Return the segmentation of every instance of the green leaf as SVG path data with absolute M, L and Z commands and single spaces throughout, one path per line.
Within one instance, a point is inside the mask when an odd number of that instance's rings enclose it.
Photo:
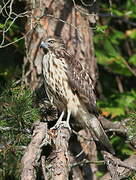
M 3 29 L 4 25 L 5 24 L 1 24 L 0 22 L 0 29 Z
M 129 156 L 133 154 L 133 152 L 130 148 L 129 150 L 126 146 L 126 148 L 122 148 L 121 152 L 124 154 L 129 155 Z
M 124 14 L 124 12 L 117 9 L 113 9 L 112 7 L 112 13 L 118 16 L 123 16 Z
M 136 54 L 135 54 L 131 56 L 128 61 L 130 62 L 128 63 L 134 64 L 132 65 L 136 66 Z
M 110 57 L 114 57 L 119 56 L 119 54 L 115 48 L 113 46 L 111 42 L 107 39 L 102 43 L 104 43 L 103 46 L 105 52 L 106 50 L 106 54 Z
M 94 31 L 99 32 L 103 32 L 109 27 L 107 25 L 101 26 L 97 25 L 96 28 L 96 30 Z
M 120 107 L 109 107 L 105 108 L 101 108 L 102 114 L 102 115 L 106 115 L 107 112 L 107 116 L 111 115 L 111 118 L 114 118 L 118 116 L 124 115 L 125 113 L 124 109 Z
M 112 52 L 112 50 L 109 52 L 108 53 L 108 55 L 104 54 L 103 52 L 105 51 L 102 50 L 97 50 L 96 52 L 96 56 L 99 64 L 104 65 L 107 69 L 108 67 L 109 71 L 119 74 L 126 76 L 132 76 L 132 74 L 128 69 L 124 63 L 123 61 L 126 61 L 122 59 L 124 58 L 120 56 L 119 55 L 115 56 L 116 52 L 113 50 Z M 114 55 L 114 57 L 109 57 L 111 52 L 112 55 Z M 106 53 L 108 51 L 105 52 Z
M 125 39 L 125 34 L 123 32 L 113 29 L 111 32 L 110 39 L 111 43 L 118 45 L 120 44 L 120 40 Z
M 126 114 L 126 110 L 129 111 L 127 110 L 132 110 L 136 109 L 136 103 L 135 105 L 136 97 L 136 91 L 132 90 L 129 92 L 127 92 L 116 94 L 111 95 L 108 99 L 103 101 L 101 100 L 100 102 L 100 99 L 97 103 L 98 106 L 102 112 L 102 115 L 105 116 L 109 116 L 109 115 L 113 118 L 117 117 L 118 116 L 122 116 Z
M 126 76 L 132 76 L 132 74 L 126 66 L 124 62 L 126 60 L 122 58 L 124 57 L 118 56 L 114 59 L 113 63 L 109 65 L 109 67 L 111 70 L 112 71 L 115 73 L 120 74 Z
M 131 29 L 133 30 L 128 30 L 126 31 L 126 35 L 132 39 L 134 39 L 135 41 L 136 37 L 136 29 Z
M 136 91 L 132 90 L 129 92 L 128 92 L 117 94 L 115 96 L 115 93 L 112 97 L 114 100 L 117 105 L 118 103 L 118 106 L 125 108 L 130 108 L 131 109 L 135 107 L 136 105 L 135 106 L 136 95 Z

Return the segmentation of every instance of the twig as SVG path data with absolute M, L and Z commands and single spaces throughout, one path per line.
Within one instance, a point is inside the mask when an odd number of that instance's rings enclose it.
M 119 92 L 122 93 L 124 92 L 123 86 L 121 80 L 119 76 L 118 75 L 114 78 L 116 78 L 116 80 Z
M 44 180 L 48 180 L 46 172 L 45 163 L 45 156 L 42 156 L 41 159 L 42 172 L 44 177 Z
M 87 138 L 81 134 L 80 134 L 74 130 L 71 131 L 78 136 L 83 138 L 84 140 L 89 141 L 94 141 L 94 139 L 92 138 Z
M 84 152 L 82 149 L 76 156 L 76 158 L 80 157 Z
M 102 116 L 99 116 L 99 120 L 100 120 L 105 130 L 108 131 L 117 132 L 122 134 L 126 136 L 127 136 L 127 128 L 125 124 L 126 124 L 126 122 L 130 119 L 125 119 L 120 122 L 112 122 L 109 120 L 108 120 Z
M 121 58 L 121 59 L 128 69 L 135 77 L 136 75 L 136 71 L 132 69 L 128 63 L 127 62 L 127 61 Z
M 88 7 L 89 7 L 93 6 L 96 1 L 97 0 L 93 0 L 93 2 L 91 3 L 86 4 L 83 0 L 80 0 L 83 6 Z M 74 7 L 76 7 L 76 3 L 75 0 L 72 0 L 74 5 Z
M 105 161 L 101 160 L 103 161 L 90 161 L 86 159 L 82 160 L 84 161 L 77 162 L 73 164 L 71 164 L 71 168 L 73 168 L 77 166 L 83 166 L 85 164 L 95 164 L 100 165 L 105 163 Z
M 35 25 L 32 30 L 31 28 L 25 35 L 18 39 L 10 43 L 4 45 L 0 45 L 0 48 L 4 48 L 17 42 L 23 39 L 32 31 L 36 28 L 38 24 L 35 24 Z

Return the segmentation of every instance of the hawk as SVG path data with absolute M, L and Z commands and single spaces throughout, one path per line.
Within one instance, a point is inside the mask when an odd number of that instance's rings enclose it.
M 61 121 L 65 114 L 67 113 L 67 122 L 69 122 L 71 114 L 83 128 L 88 128 L 91 132 L 93 131 L 99 142 L 103 144 L 113 155 L 114 151 L 104 130 L 102 126 L 97 117 L 96 99 L 94 91 L 93 82 L 90 76 L 88 69 L 83 66 L 80 61 L 66 51 L 65 45 L 62 39 L 58 37 L 49 37 L 42 40 L 41 45 L 40 45 L 43 50 L 44 54 L 42 62 L 42 67 L 46 90 L 49 100 L 55 105 L 56 105 L 59 111 L 62 112 L 60 117 L 58 121 Z

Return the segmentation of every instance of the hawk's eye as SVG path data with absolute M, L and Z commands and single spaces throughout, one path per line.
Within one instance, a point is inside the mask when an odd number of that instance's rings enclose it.
M 53 43 L 55 42 L 52 40 L 47 41 L 52 44 Z

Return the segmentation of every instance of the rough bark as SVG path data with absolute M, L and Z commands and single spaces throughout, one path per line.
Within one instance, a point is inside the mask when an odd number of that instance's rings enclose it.
M 75 58 L 79 58 L 84 66 L 89 69 L 91 77 L 92 77 L 94 85 L 95 85 L 97 77 L 96 72 L 96 61 L 94 57 L 94 51 L 92 37 L 93 39 L 93 32 L 91 26 L 90 28 L 90 23 L 95 22 L 94 15 L 91 16 L 91 14 L 88 10 L 87 7 L 83 8 L 83 4 L 79 5 L 75 4 L 75 1 L 71 1 L 67 0 L 66 1 L 62 0 L 55 1 L 51 0 L 46 1 L 42 0 L 31 1 L 31 3 L 27 0 L 27 4 L 28 4 L 31 11 L 31 16 L 28 18 L 26 26 L 26 32 L 30 31 L 29 35 L 25 38 L 26 50 L 26 57 L 24 60 L 24 70 L 23 79 L 26 85 L 28 85 L 32 90 L 36 90 L 38 88 L 42 85 L 42 78 L 41 73 L 42 75 L 41 65 L 42 53 L 39 48 L 40 41 L 44 37 L 56 35 L 61 36 L 65 43 L 69 52 L 75 56 Z M 56 162 L 58 163 L 54 169 L 54 178 L 57 173 L 57 167 L 60 167 L 58 160 L 52 164 L 55 166 Z M 63 158 L 62 162 L 65 163 L 66 167 L 67 167 L 63 153 L 59 155 L 61 156 L 55 158 Z M 55 145 L 58 149 L 62 146 L 58 146 L 57 141 L 55 141 Z M 79 172 L 74 172 L 73 170 L 75 176 Z M 61 136 L 63 134 L 59 133 L 57 134 Z M 65 174 L 67 177 L 67 169 Z M 57 140 L 59 141 L 60 136 Z M 89 154 L 89 147 L 88 152 Z
M 21 162 L 22 168 L 21 176 L 21 180 L 32 180 L 36 179 L 36 167 L 38 167 L 38 162 L 40 159 L 41 154 L 42 150 L 43 142 L 46 138 L 46 143 L 49 143 L 49 138 L 47 136 L 47 124 L 42 122 L 38 122 L 34 124 L 34 128 L 32 140 L 31 141 L 27 148 L 25 153 L 23 157 Z
M 69 157 L 70 158 L 68 147 L 68 144 L 70 136 L 70 132 L 67 128 L 63 128 L 63 126 L 57 130 L 57 134 L 55 138 L 54 137 L 53 142 L 55 146 L 54 154 L 55 152 L 55 157 L 52 161 L 51 163 L 52 167 L 51 169 L 52 173 L 52 178 L 50 179 L 55 180 L 65 180 L 63 179 L 68 180 L 69 178 L 69 173 L 70 161 Z
M 95 145 L 93 141 L 90 141 L 90 136 L 87 131 L 82 130 L 77 134 L 79 143 L 75 139 L 70 142 L 75 144 L 69 147 L 68 144 L 71 133 L 65 126 L 61 126 L 58 130 L 47 130 L 47 124 L 43 122 L 36 122 L 33 127 L 34 127 L 32 139 L 26 150 L 21 162 L 22 166 L 22 170 L 21 177 L 22 180 L 32 180 L 37 179 L 37 170 L 41 168 L 40 173 L 41 171 L 40 177 L 46 180 L 48 179 L 61 180 L 70 178 L 76 180 L 91 179 L 93 180 L 98 178 L 95 175 L 97 168 L 96 164 L 106 163 L 109 171 L 102 179 L 109 179 L 116 180 L 128 177 L 132 172 L 136 171 L 136 156 L 134 155 L 124 161 L 122 161 L 109 153 L 105 151 L 100 152 L 104 155 L 104 161 L 97 161 L 96 156 Z M 72 154 L 68 151 L 71 150 Z
M 107 165 L 107 167 L 109 171 L 109 172 L 102 177 L 101 180 L 107 180 L 111 178 L 113 180 L 119 180 L 123 178 L 126 178 L 134 172 L 136 171 L 136 156 L 134 155 L 133 155 L 129 158 L 124 161 L 122 161 L 119 159 L 106 152 L 102 152 L 104 156 L 105 161 Z
M 88 159 L 91 163 L 91 161 L 94 162 L 92 161 L 97 161 L 97 154 L 96 145 L 94 141 L 92 140 L 93 141 L 87 141 L 92 138 L 93 139 L 93 138 L 89 131 L 81 130 L 79 133 L 78 139 L 81 145 L 82 149 L 85 154 L 87 160 Z M 86 176 L 86 180 L 89 180 L 90 178 L 94 180 L 96 180 L 97 179 L 96 174 L 96 173 L 98 170 L 98 169 L 97 165 L 92 163 L 93 164 L 89 163 L 91 164 L 88 164 L 88 168 L 87 165 L 84 169 Z M 86 137 L 87 138 L 86 140 L 82 137 Z
M 23 78 L 26 84 L 30 86 L 33 90 L 40 85 L 40 80 L 39 76 L 42 72 L 41 67 L 41 62 L 42 54 L 39 48 L 39 44 L 42 38 L 44 37 L 56 35 L 61 36 L 66 44 L 68 51 L 76 57 L 74 58 L 79 58 L 84 65 L 89 68 L 91 76 L 94 81 L 94 85 L 96 82 L 96 62 L 94 56 L 94 51 L 92 38 L 93 34 L 92 30 L 90 26 L 91 16 L 85 8 L 80 8 L 82 7 L 72 3 L 72 1 L 64 0 L 55 1 L 47 0 L 49 1 L 40 0 L 40 4 L 38 0 L 34 2 L 33 0 L 29 7 L 34 7 L 31 17 L 27 19 L 26 30 L 28 31 L 32 30 L 26 38 L 25 42 L 26 42 L 27 57 L 24 60 L 24 65 L 25 73 Z M 29 70 L 27 68 L 29 64 Z

